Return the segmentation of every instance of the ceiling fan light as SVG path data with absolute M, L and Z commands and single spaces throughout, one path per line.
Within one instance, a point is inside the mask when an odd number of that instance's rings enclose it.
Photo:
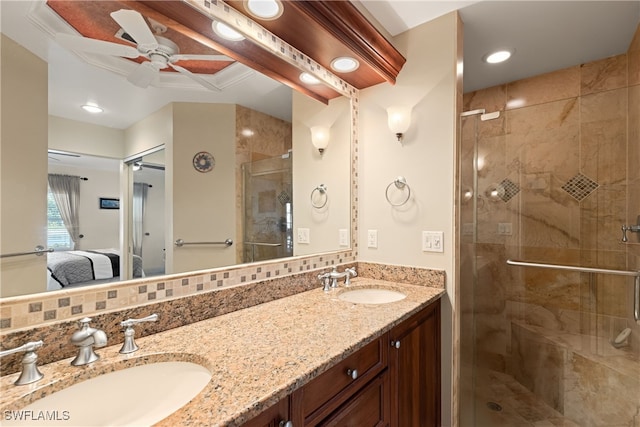
M 274 20 L 278 18 L 282 15 L 283 11 L 283 7 L 282 3 L 278 0 L 245 0 L 244 4 L 247 11 L 252 15 L 257 18 L 265 20 Z
M 240 41 L 246 38 L 241 34 L 226 24 L 219 21 L 212 21 L 212 28 L 216 34 L 223 38 L 227 40 L 234 41 Z
M 304 72 L 300 74 L 300 80 L 304 83 L 309 85 L 313 85 L 321 83 L 321 81 L 317 78 L 309 73 L 305 72 Z
M 100 107 L 96 105 L 92 104 L 84 104 L 86 105 L 82 105 L 81 108 L 90 113 L 94 114 L 98 114 L 103 112 L 104 110 Z
M 355 71 L 359 66 L 359 61 L 353 58 L 349 57 L 339 57 L 334 59 L 331 63 L 331 68 L 335 71 L 345 73 Z

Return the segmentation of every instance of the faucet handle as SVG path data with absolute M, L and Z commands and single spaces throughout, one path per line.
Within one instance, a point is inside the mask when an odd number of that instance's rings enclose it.
M 93 318 L 85 317 L 79 320 L 78 319 L 78 324 L 81 329 L 89 327 L 89 323 L 93 320 L 91 319 Z
M 158 320 L 158 314 L 153 314 L 148 316 L 140 319 L 131 319 L 131 318 L 121 322 L 120 325 L 123 327 L 127 327 L 127 328 L 140 323 L 147 322 L 154 322 Z
M 145 322 L 154 322 L 158 320 L 158 314 L 152 314 L 152 315 L 139 319 L 128 319 L 120 323 L 121 326 L 125 328 L 124 334 L 125 336 L 123 344 L 119 351 L 121 354 L 125 354 L 132 353 L 139 349 L 137 345 L 134 340 L 135 332 L 133 328 L 134 325 Z
M 21 373 L 17 380 L 13 383 L 16 385 L 23 385 L 32 383 L 38 381 L 44 376 L 38 369 L 36 363 L 38 357 L 35 351 L 43 346 L 43 340 L 29 342 L 19 347 L 0 352 L 0 357 L 21 352 L 26 352 L 22 359 L 22 364 L 23 368 Z
M 345 286 L 349 286 L 350 284 L 350 278 L 352 277 L 356 277 L 357 275 L 356 268 L 354 267 L 350 267 L 352 268 L 346 268 L 345 271 L 346 275 L 345 280 Z

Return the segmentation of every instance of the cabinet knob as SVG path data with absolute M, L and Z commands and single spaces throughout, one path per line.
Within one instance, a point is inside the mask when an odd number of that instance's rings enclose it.
M 391 346 L 397 349 L 399 349 L 401 345 L 400 341 L 398 340 L 392 340 L 391 342 Z
M 354 380 L 358 378 L 358 371 L 355 369 L 348 369 L 346 374 Z
M 283 421 L 285 420 L 281 421 L 280 422 L 278 427 L 293 427 L 293 423 L 290 421 Z

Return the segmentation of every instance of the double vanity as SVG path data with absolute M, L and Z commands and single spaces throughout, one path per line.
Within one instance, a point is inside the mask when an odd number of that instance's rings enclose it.
M 94 349 L 100 359 L 81 366 L 73 366 L 68 358 L 39 366 L 44 378 L 27 385 L 14 385 L 19 372 L 1 378 L 2 395 L 0 402 L 4 425 L 18 425 L 18 417 L 50 416 L 58 421 L 28 420 L 23 425 L 198 425 L 272 425 L 293 426 L 335 424 L 345 417 L 366 420 L 372 417 L 396 426 L 398 414 L 409 416 L 403 405 L 403 392 L 422 390 L 429 402 L 422 401 L 418 411 L 430 410 L 429 419 L 439 419 L 439 344 L 440 324 L 439 301 L 443 288 L 355 277 L 346 288 L 343 282 L 325 291 L 321 285 L 311 290 L 136 339 L 137 351 L 121 354 L 122 344 Z M 92 409 L 86 410 L 88 398 Z

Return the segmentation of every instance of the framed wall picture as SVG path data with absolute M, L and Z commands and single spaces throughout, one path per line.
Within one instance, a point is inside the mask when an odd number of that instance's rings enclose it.
M 119 209 L 119 199 L 117 198 L 104 198 L 100 197 L 99 200 L 99 205 L 100 209 Z

